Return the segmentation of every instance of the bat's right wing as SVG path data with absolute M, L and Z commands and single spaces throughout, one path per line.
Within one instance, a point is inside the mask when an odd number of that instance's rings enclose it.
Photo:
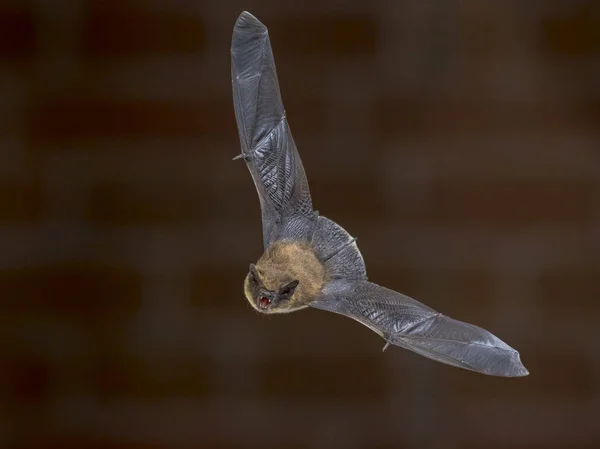
M 237 20 L 234 27 L 231 48 L 231 64 L 234 107 L 242 150 L 241 156 L 246 162 L 255 184 L 261 204 L 264 245 L 265 249 L 273 240 L 289 237 L 306 240 L 311 233 L 315 218 L 307 180 L 286 116 L 281 97 L 273 54 L 267 29 L 258 19 L 248 12 L 243 12 Z
M 330 283 L 324 288 L 322 296 L 312 303 L 312 307 L 333 312 L 350 317 L 366 326 L 384 338 L 387 342 L 385 347 L 390 344 L 405 348 L 437 361 L 454 366 L 494 376 L 517 377 L 528 375 L 528 371 L 521 363 L 519 353 L 491 333 L 479 327 L 447 317 L 409 297 L 367 281 L 350 281 L 346 279 L 340 279 Z

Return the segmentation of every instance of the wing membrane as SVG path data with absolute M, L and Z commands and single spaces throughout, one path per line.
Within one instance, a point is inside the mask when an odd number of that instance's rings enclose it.
M 510 377 L 523 376 L 529 374 L 520 361 L 519 353 L 491 333 L 477 326 L 452 319 L 405 295 L 369 282 L 352 282 L 344 279 L 330 283 L 325 287 L 322 297 L 311 304 L 312 307 L 333 312 L 350 317 L 363 324 L 387 340 L 387 344 L 391 344 L 405 348 L 437 361 L 454 366 L 490 375 Z
M 284 225 L 291 220 L 300 217 L 310 217 L 314 214 L 307 179 L 287 119 L 281 97 L 273 54 L 267 28 L 261 22 L 248 12 L 243 12 L 239 17 L 234 27 L 231 49 L 231 64 L 234 107 L 243 157 L 253 178 L 260 200 L 262 216 L 264 245 L 265 249 L 273 239 L 282 237 L 279 228 L 291 228 Z

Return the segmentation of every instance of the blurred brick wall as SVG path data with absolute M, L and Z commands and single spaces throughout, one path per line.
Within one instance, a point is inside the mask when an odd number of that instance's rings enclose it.
M 600 134 L 600 7 L 593 1 L 496 2 L 364 1 L 277 2 L 128 0 L 123 2 L 53 0 L 28 3 L 15 0 L 0 4 L 0 296 L 1 300 L 0 446 L 12 448 L 252 448 L 591 448 L 600 446 Z M 310 181 L 315 207 L 358 237 L 371 280 L 402 291 L 447 314 L 488 328 L 519 350 L 532 376 L 517 380 L 491 378 L 440 365 L 398 348 L 381 353 L 382 339 L 351 320 L 315 310 L 278 317 L 257 316 L 245 302 L 241 285 L 249 263 L 260 256 L 262 241 L 257 197 L 247 168 L 230 160 L 239 150 L 230 91 L 229 45 L 233 22 L 244 8 L 254 13 L 269 26 L 286 108 Z

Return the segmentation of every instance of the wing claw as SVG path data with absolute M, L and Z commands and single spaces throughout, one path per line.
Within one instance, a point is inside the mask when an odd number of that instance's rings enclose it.
M 249 155 L 245 153 L 241 153 L 233 158 L 232 159 L 233 161 L 241 159 L 247 160 L 249 159 Z
M 390 343 L 391 345 L 392 343 L 391 339 L 387 339 L 385 344 L 383 348 L 382 347 L 382 352 L 386 352 L 384 351 L 389 347 Z

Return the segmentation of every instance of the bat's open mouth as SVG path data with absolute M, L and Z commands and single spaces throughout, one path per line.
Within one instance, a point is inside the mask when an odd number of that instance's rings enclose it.
M 263 296 L 258 299 L 258 306 L 263 309 L 265 309 L 269 308 L 272 302 L 271 299 Z

